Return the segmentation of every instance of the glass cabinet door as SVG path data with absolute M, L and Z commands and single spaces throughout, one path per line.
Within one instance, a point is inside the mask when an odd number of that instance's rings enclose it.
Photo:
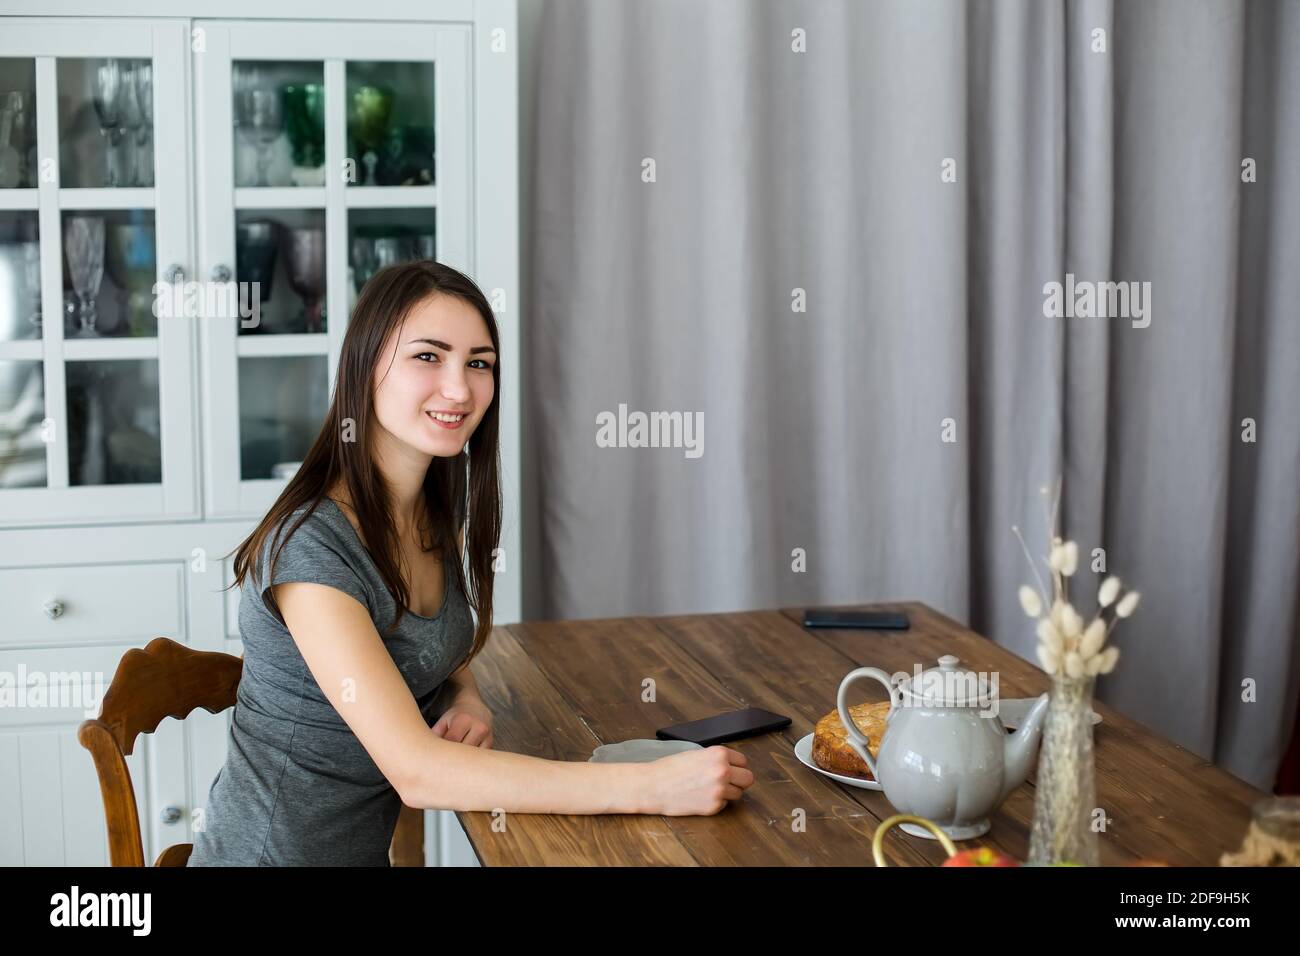
M 187 30 L 176 22 L 15 19 L 0 32 L 0 521 L 7 525 L 198 517 L 193 374 L 194 318 L 160 312 L 155 292 L 164 278 L 182 278 L 189 244 L 186 108 Z
M 376 270 L 390 263 L 423 256 L 470 271 L 470 33 L 466 26 L 195 21 L 204 48 L 193 55 L 197 107 L 200 275 L 210 287 L 204 300 L 225 306 L 201 322 L 206 367 L 204 400 L 209 427 L 208 510 L 214 516 L 260 514 L 268 508 L 305 456 L 324 421 L 346 326 L 358 291 Z

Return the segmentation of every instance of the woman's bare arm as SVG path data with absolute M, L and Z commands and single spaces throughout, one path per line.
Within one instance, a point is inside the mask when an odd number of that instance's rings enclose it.
M 408 807 L 469 811 L 498 809 L 519 813 L 616 813 L 671 812 L 657 805 L 655 777 L 648 764 L 605 764 L 557 761 L 464 745 L 437 737 L 426 725 L 415 700 L 379 636 L 365 607 L 344 592 L 320 584 L 296 582 L 276 585 L 273 593 L 295 642 L 319 686 Z

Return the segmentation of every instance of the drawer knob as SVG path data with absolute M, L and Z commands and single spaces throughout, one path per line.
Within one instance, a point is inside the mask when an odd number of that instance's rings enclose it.
M 182 810 L 178 807 L 170 804 L 161 811 L 161 819 L 163 823 L 169 825 L 174 824 L 182 818 Z
M 62 601 L 54 600 L 44 604 L 43 609 L 47 617 L 53 620 L 57 619 L 62 616 L 65 610 L 65 606 Z

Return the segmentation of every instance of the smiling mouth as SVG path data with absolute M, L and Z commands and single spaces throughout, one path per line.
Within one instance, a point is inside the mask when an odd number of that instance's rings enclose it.
M 425 414 L 437 425 L 446 429 L 455 429 L 461 427 L 467 416 L 465 413 L 459 414 L 435 413 L 426 411 Z

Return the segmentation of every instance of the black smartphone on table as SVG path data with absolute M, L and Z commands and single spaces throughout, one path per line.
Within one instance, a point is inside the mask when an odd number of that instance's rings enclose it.
M 791 718 L 758 708 L 748 708 L 660 729 L 656 732 L 659 739 L 691 741 L 705 747 L 781 729 L 791 724 Z
M 905 613 L 880 611 L 820 609 L 811 608 L 805 610 L 803 621 L 804 627 L 815 628 L 867 629 L 880 630 L 909 630 L 910 623 Z

